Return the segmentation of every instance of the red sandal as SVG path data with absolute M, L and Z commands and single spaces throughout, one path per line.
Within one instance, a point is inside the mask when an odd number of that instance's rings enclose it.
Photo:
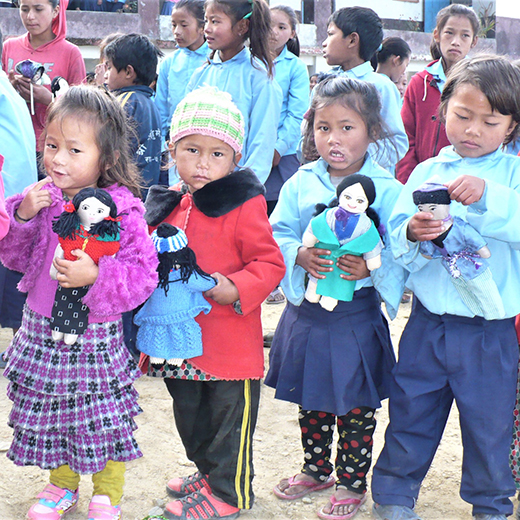
M 173 497 L 179 499 L 204 488 L 211 489 L 207 480 L 207 476 L 198 471 L 195 473 L 187 477 L 176 478 L 172 479 L 167 483 L 166 488 L 168 494 Z
M 174 501 L 167 504 L 164 515 L 167 519 L 174 520 L 211 519 L 213 518 L 231 520 L 238 518 L 240 514 L 240 509 L 220 501 L 215 498 L 208 489 L 202 488 L 199 492 L 195 492 L 179 500 Z

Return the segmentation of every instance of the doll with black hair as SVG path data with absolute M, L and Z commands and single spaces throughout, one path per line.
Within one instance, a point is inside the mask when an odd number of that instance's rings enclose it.
M 171 366 L 180 366 L 183 360 L 202 355 L 203 348 L 201 328 L 194 318 L 203 311 L 207 315 L 211 309 L 210 303 L 204 298 L 203 293 L 213 288 L 216 284 L 215 279 L 205 272 L 197 265 L 195 252 L 188 246 L 188 240 L 183 230 L 163 222 L 152 234 L 152 239 L 158 253 L 159 265 L 157 269 L 159 277 L 158 287 L 136 315 L 134 321 L 139 327 L 137 335 L 137 348 L 150 357 L 150 362 L 156 368 L 160 368 L 166 363 Z
M 413 201 L 420 211 L 430 212 L 434 215 L 434 219 L 443 221 L 446 230 L 434 240 L 420 242 L 419 252 L 428 259 L 441 259 L 442 264 L 449 274 L 452 282 L 464 303 L 475 315 L 483 315 L 487 320 L 504 318 L 505 314 L 503 302 L 486 260 L 491 254 L 485 240 L 476 229 L 461 218 L 450 214 L 451 199 L 446 186 L 431 180 L 423 184 L 413 192 Z
M 352 301 L 356 282 L 338 276 L 343 273 L 335 263 L 338 258 L 347 254 L 363 256 L 369 271 L 379 268 L 381 264 L 381 251 L 384 247 L 378 230 L 380 221 L 376 212 L 369 207 L 375 201 L 375 185 L 369 177 L 358 174 L 351 174 L 341 181 L 336 190 L 337 196 L 328 207 L 322 204 L 317 204 L 315 217 L 310 221 L 301 241 L 305 247 L 315 247 L 331 251 L 331 255 L 324 257 L 335 261 L 333 271 L 325 273 L 327 278 L 317 279 L 309 275 L 309 280 L 305 294 L 305 298 L 312 303 L 319 303 L 324 309 L 332 311 L 339 301 Z
M 117 215 L 117 208 L 110 194 L 103 189 L 90 187 L 83 189 L 76 194 L 73 199 L 65 204 L 63 213 L 52 223 L 52 230 L 58 234 L 59 242 L 55 252 L 55 257 L 73 261 L 78 258 L 71 251 L 80 249 L 89 255 L 97 265 L 101 256 L 111 256 L 116 254 L 119 249 L 119 236 L 121 216 Z M 82 299 L 87 293 L 90 286 L 67 288 L 58 285 L 51 318 L 52 338 L 56 341 L 63 340 L 68 346 L 75 343 L 79 335 L 85 331 L 88 325 L 89 308 L 82 303 Z M 57 279 L 57 272 L 53 264 L 50 270 L 50 278 Z

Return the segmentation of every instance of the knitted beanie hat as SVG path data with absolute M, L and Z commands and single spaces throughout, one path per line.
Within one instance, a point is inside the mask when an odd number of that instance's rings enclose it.
M 151 238 L 158 253 L 170 253 L 179 251 L 188 246 L 188 240 L 186 234 L 180 229 L 165 223 L 163 223 L 152 233 Z
M 424 182 L 418 189 L 413 192 L 413 201 L 415 205 L 424 204 L 439 204 L 448 205 L 452 202 L 446 186 L 442 184 L 434 182 Z
M 244 139 L 244 120 L 242 114 L 233 102 L 230 94 L 219 90 L 214 87 L 202 87 L 191 92 L 178 104 L 172 118 L 170 137 L 171 142 L 175 143 L 187 135 L 199 134 L 217 138 L 229 145 L 237 154 L 241 151 Z

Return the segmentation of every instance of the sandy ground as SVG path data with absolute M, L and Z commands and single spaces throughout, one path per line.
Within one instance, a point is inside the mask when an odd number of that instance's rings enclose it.
M 139 427 L 135 435 L 144 454 L 143 458 L 128 464 L 122 509 L 125 520 L 142 520 L 154 506 L 163 504 L 166 499 L 165 484 L 169 478 L 194 473 L 194 465 L 187 460 L 173 422 L 170 397 L 161 381 L 143 377 L 136 383 L 143 412 L 137 419 Z M 256 500 L 253 509 L 242 514 L 243 520 L 298 520 L 317 519 L 316 511 L 325 504 L 331 491 L 325 490 L 294 501 L 281 501 L 272 494 L 272 488 L 281 478 L 288 477 L 298 472 L 303 458 L 299 437 L 296 405 L 275 400 L 273 389 L 263 387 L 254 447 Z M 458 414 L 454 406 L 441 444 L 429 473 L 424 482 L 416 511 L 426 520 L 454 520 L 471 519 L 471 506 L 461 500 L 458 494 L 460 479 L 462 449 L 458 425 Z M 35 467 L 22 468 L 14 466 L 2 453 L 0 457 L 0 520 L 16 520 L 25 518 L 25 514 L 47 482 L 48 473 Z M 11 402 L 5 396 L 7 381 L 0 376 L 0 451 L 5 452 L 11 440 L 11 430 L 6 424 Z M 92 484 L 89 476 L 83 476 L 81 486 L 80 504 L 77 510 L 66 517 L 70 520 L 86 519 Z M 382 448 L 384 432 L 388 421 L 386 404 L 377 414 L 378 423 L 375 438 L 374 461 Z M 401 305 L 399 316 L 390 326 L 395 347 L 410 311 L 410 304 Z M 264 331 L 274 330 L 283 306 L 264 306 Z M 369 494 L 368 500 L 361 508 L 355 519 L 371 519 L 372 502 Z M 0 329 L 0 351 L 4 350 L 11 338 L 10 330 Z

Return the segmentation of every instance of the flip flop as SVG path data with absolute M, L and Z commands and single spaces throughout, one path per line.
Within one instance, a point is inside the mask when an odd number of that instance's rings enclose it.
M 277 287 L 270 293 L 266 300 L 266 303 L 272 305 L 281 304 L 285 302 L 285 297 L 279 287 Z
M 323 508 L 318 511 L 317 514 L 318 517 L 324 520 L 347 520 L 353 517 L 358 511 L 361 505 L 366 501 L 367 495 L 363 494 L 359 499 L 355 498 L 350 498 L 339 500 L 338 501 L 333 494 L 330 499 L 330 503 L 332 506 L 332 513 L 325 513 Z M 342 515 L 335 515 L 334 511 L 337 506 L 343 506 L 346 505 L 354 505 L 355 507 L 352 512 Z
M 279 488 L 280 483 L 273 488 L 273 492 L 278 498 L 286 500 L 293 500 L 301 498 L 310 493 L 316 491 L 328 488 L 334 485 L 336 480 L 333 475 L 329 475 L 328 479 L 324 482 L 312 481 L 295 481 L 295 476 L 288 478 L 288 486 L 285 490 L 295 486 L 303 486 L 305 489 L 299 493 L 293 494 L 287 494 Z

